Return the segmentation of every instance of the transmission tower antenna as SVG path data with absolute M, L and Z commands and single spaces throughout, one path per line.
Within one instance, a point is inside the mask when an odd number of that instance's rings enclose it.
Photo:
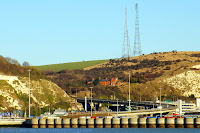
M 134 47 L 133 54 L 134 56 L 139 55 L 143 54 L 142 53 L 141 48 L 140 36 L 139 29 L 139 17 L 138 8 L 138 4 L 137 2 L 135 7 L 136 11 L 136 15 L 135 28 L 135 34 Z
M 122 52 L 122 58 L 129 58 L 131 53 L 130 44 L 128 32 L 127 16 L 127 8 L 125 8 L 125 25 L 124 38 Z

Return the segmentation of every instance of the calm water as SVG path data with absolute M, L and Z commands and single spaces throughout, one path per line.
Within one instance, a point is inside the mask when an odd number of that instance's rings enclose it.
M 80 128 L 60 129 L 41 129 L 23 128 L 1 128 L 0 131 L 0 133 L 13 133 L 17 132 L 24 133 L 183 133 L 200 132 L 200 129 L 191 128 L 193 129 L 185 128 L 180 129 L 174 128 L 175 129 L 165 128 L 153 128 L 155 129 L 149 128 L 126 128 L 109 128 L 111 129 L 101 128 L 103 129 L 97 128 L 90 129 L 86 128 L 84 129 Z

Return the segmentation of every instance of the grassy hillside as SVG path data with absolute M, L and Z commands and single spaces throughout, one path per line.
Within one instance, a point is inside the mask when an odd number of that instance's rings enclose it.
M 130 82 L 131 80 L 131 100 L 140 100 L 140 96 L 142 100 L 153 100 L 151 99 L 159 96 L 159 88 L 163 88 L 162 93 L 163 99 L 168 99 L 172 100 L 173 97 L 182 98 L 184 95 L 186 99 L 192 94 L 196 95 L 191 91 L 187 91 L 188 95 L 184 94 L 187 92 L 180 91 L 179 86 L 184 83 L 177 84 L 178 88 L 174 86 L 174 82 L 167 80 L 167 79 L 182 73 L 190 71 L 192 66 L 196 65 L 200 65 L 200 52 L 178 52 L 175 51 L 171 52 L 164 52 L 154 53 L 146 55 L 136 56 L 138 57 L 132 57 L 128 59 L 117 59 L 109 60 L 108 62 L 97 65 L 80 70 L 67 70 L 59 72 L 52 72 L 50 71 L 45 73 L 52 81 L 56 83 L 70 95 L 74 95 L 77 93 L 78 96 L 82 96 L 84 97 L 86 93 L 90 91 L 88 88 L 92 86 L 94 87 L 94 98 L 111 98 L 114 94 L 117 98 L 126 100 L 128 92 L 128 85 L 115 87 L 111 86 L 104 87 L 98 84 L 96 85 L 91 84 L 87 85 L 85 81 L 89 80 L 93 78 L 102 78 L 100 79 L 111 78 L 116 76 L 120 79 L 124 79 L 127 82 L 129 77 L 128 73 L 131 72 Z M 200 69 L 198 70 L 194 70 L 193 77 L 197 77 L 197 73 L 200 73 Z M 192 90 L 192 87 L 187 87 L 188 85 L 186 83 L 185 87 Z M 188 80 L 188 83 L 192 82 Z
M 59 71 L 67 69 L 68 70 L 82 69 L 92 66 L 107 62 L 110 60 L 97 60 L 95 61 L 90 61 L 76 62 L 68 63 L 56 64 L 48 65 L 40 66 L 36 66 L 34 67 L 40 70 L 46 70 Z

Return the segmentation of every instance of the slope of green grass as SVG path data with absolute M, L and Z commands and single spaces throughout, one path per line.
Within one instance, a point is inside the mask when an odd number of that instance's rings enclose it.
M 110 61 L 108 60 L 97 60 L 95 61 L 89 61 L 77 62 L 67 63 L 57 64 L 47 65 L 39 66 L 35 66 L 36 69 L 43 70 L 49 70 L 58 71 L 68 69 L 68 70 L 83 69 L 87 67 L 93 66 L 99 64 L 104 63 Z

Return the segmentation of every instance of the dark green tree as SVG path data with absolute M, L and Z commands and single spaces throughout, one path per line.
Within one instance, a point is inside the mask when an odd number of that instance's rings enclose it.
M 99 83 L 99 78 L 96 78 L 93 83 L 95 86 Z
M 27 61 L 23 61 L 25 62 L 22 64 L 23 67 L 30 66 L 30 65 Z
M 195 98 L 194 94 L 192 94 L 188 97 L 192 98 Z

